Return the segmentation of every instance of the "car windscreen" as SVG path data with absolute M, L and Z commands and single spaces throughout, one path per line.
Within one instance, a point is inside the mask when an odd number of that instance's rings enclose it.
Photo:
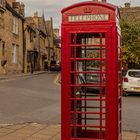
M 140 78 L 140 71 L 129 71 L 128 74 L 129 76 L 137 78 Z
M 56 61 L 51 61 L 51 64 L 56 64 Z

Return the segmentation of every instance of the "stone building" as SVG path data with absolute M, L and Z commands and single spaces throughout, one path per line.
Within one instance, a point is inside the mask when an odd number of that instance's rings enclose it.
M 140 6 L 131 6 L 131 4 L 129 3 L 125 3 L 123 8 L 122 6 L 120 9 L 120 11 L 122 19 L 131 20 L 135 19 L 136 18 L 140 18 Z
M 24 4 L 22 3 L 16 2 L 16 0 L 0 0 L 0 74 L 13 73 L 19 73 L 23 71 L 23 34 L 24 26 L 23 28 L 24 16 Z
M 60 36 L 59 29 L 60 28 L 54 28 L 53 31 L 54 35 L 58 37 Z
M 61 58 L 60 41 L 60 37 L 56 34 L 54 34 L 53 29 L 53 21 L 51 17 L 49 21 L 45 21 L 44 15 L 40 16 L 39 17 L 37 12 L 34 13 L 34 16 L 25 18 L 24 9 L 25 7 L 23 3 L 17 2 L 15 1 L 17 0 L 0 0 L 0 74 L 19 73 L 24 72 L 24 73 L 48 69 L 52 60 L 59 60 L 59 62 Z
M 55 56 L 54 52 L 55 54 L 54 49 L 54 40 L 53 27 L 53 20 L 51 16 L 50 20 L 47 20 L 46 23 L 46 27 L 48 35 L 49 46 L 48 51 L 49 53 L 48 62 L 50 66 L 50 62 L 53 60 L 55 60 Z
M 31 25 L 26 22 L 25 21 L 24 30 L 24 40 L 23 47 L 24 45 L 23 49 L 23 53 L 24 61 L 23 59 L 24 67 L 23 65 L 24 73 L 30 72 L 33 73 L 33 72 L 35 69 L 35 58 L 34 60 L 35 56 L 35 51 L 36 35 L 36 29 L 34 29 Z
M 51 16 L 50 20 L 47 20 L 46 22 L 46 26 L 48 34 L 49 46 L 49 56 L 48 63 L 50 63 L 53 59 L 53 61 L 57 61 L 60 62 L 61 60 L 61 49 L 60 44 L 61 44 L 60 42 L 59 29 L 55 28 L 57 29 L 53 29 L 53 20 Z
M 61 62 L 61 39 L 60 35 L 59 30 L 60 29 L 56 28 L 54 30 L 53 28 L 54 36 L 54 45 L 55 59 L 59 62 Z
M 26 50 L 25 54 L 26 58 L 25 63 L 25 72 L 30 71 L 33 67 L 33 71 L 38 70 L 45 70 L 47 66 L 48 53 L 48 49 L 47 51 L 49 44 L 47 38 L 48 35 L 47 34 L 45 22 L 44 16 L 40 17 L 39 18 L 37 11 L 36 13 L 35 11 L 34 16 L 30 17 L 26 17 L 26 24 L 27 22 L 26 28 L 28 28 L 25 35 L 28 36 L 25 40 L 26 44 Z

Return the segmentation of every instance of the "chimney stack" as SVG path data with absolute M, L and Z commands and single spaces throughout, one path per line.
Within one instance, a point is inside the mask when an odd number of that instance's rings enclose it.
M 108 0 L 103 0 L 101 1 L 106 3 L 107 1 Z
M 127 2 L 123 5 L 125 5 L 125 8 L 130 8 L 130 5 L 132 5 L 128 2 Z
M 15 11 L 16 9 L 17 13 L 20 13 L 20 3 L 18 2 L 14 2 L 13 1 L 12 6 L 14 9 Z
M 101 2 L 107 2 L 107 0 L 93 0 L 91 1 L 98 2 L 98 1 Z
M 23 16 L 25 16 L 25 6 L 23 2 L 21 2 L 20 7 L 20 11 Z
M 11 7 L 14 1 L 15 2 L 17 1 L 15 0 L 6 0 L 8 4 L 10 4 Z
M 34 17 L 38 17 L 38 12 L 36 12 L 38 11 L 34 12 Z

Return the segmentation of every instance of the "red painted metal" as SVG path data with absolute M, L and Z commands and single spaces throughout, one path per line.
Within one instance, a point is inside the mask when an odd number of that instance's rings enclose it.
M 99 2 L 92 1 L 90 2 L 84 2 L 73 5 L 62 10 L 62 87 L 61 92 L 62 98 L 62 115 L 61 119 L 62 127 L 62 140 L 122 140 L 122 102 L 121 87 L 122 83 L 121 64 L 121 38 L 120 27 L 119 23 L 120 17 L 119 12 L 117 7 L 107 3 L 103 1 Z

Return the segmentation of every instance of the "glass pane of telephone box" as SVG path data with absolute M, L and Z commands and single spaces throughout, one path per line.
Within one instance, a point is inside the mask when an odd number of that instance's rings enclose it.
M 87 46 L 80 46 L 76 47 L 76 58 L 102 58 L 106 58 L 106 50 L 105 46 L 101 47 L 97 46 L 99 47 L 95 47 L 89 46 L 91 47 Z M 74 58 L 74 46 L 71 46 L 71 58 Z M 100 55 L 102 52 L 102 57 Z
M 104 139 L 105 137 L 105 123 L 106 117 L 105 112 L 106 114 L 105 105 L 106 107 L 105 100 L 105 94 L 106 74 L 105 76 L 106 68 L 106 46 L 105 33 L 84 33 L 80 34 L 72 34 L 71 37 L 71 46 L 70 44 L 71 50 L 71 137 L 76 138 L 95 138 L 99 139 L 100 138 Z

